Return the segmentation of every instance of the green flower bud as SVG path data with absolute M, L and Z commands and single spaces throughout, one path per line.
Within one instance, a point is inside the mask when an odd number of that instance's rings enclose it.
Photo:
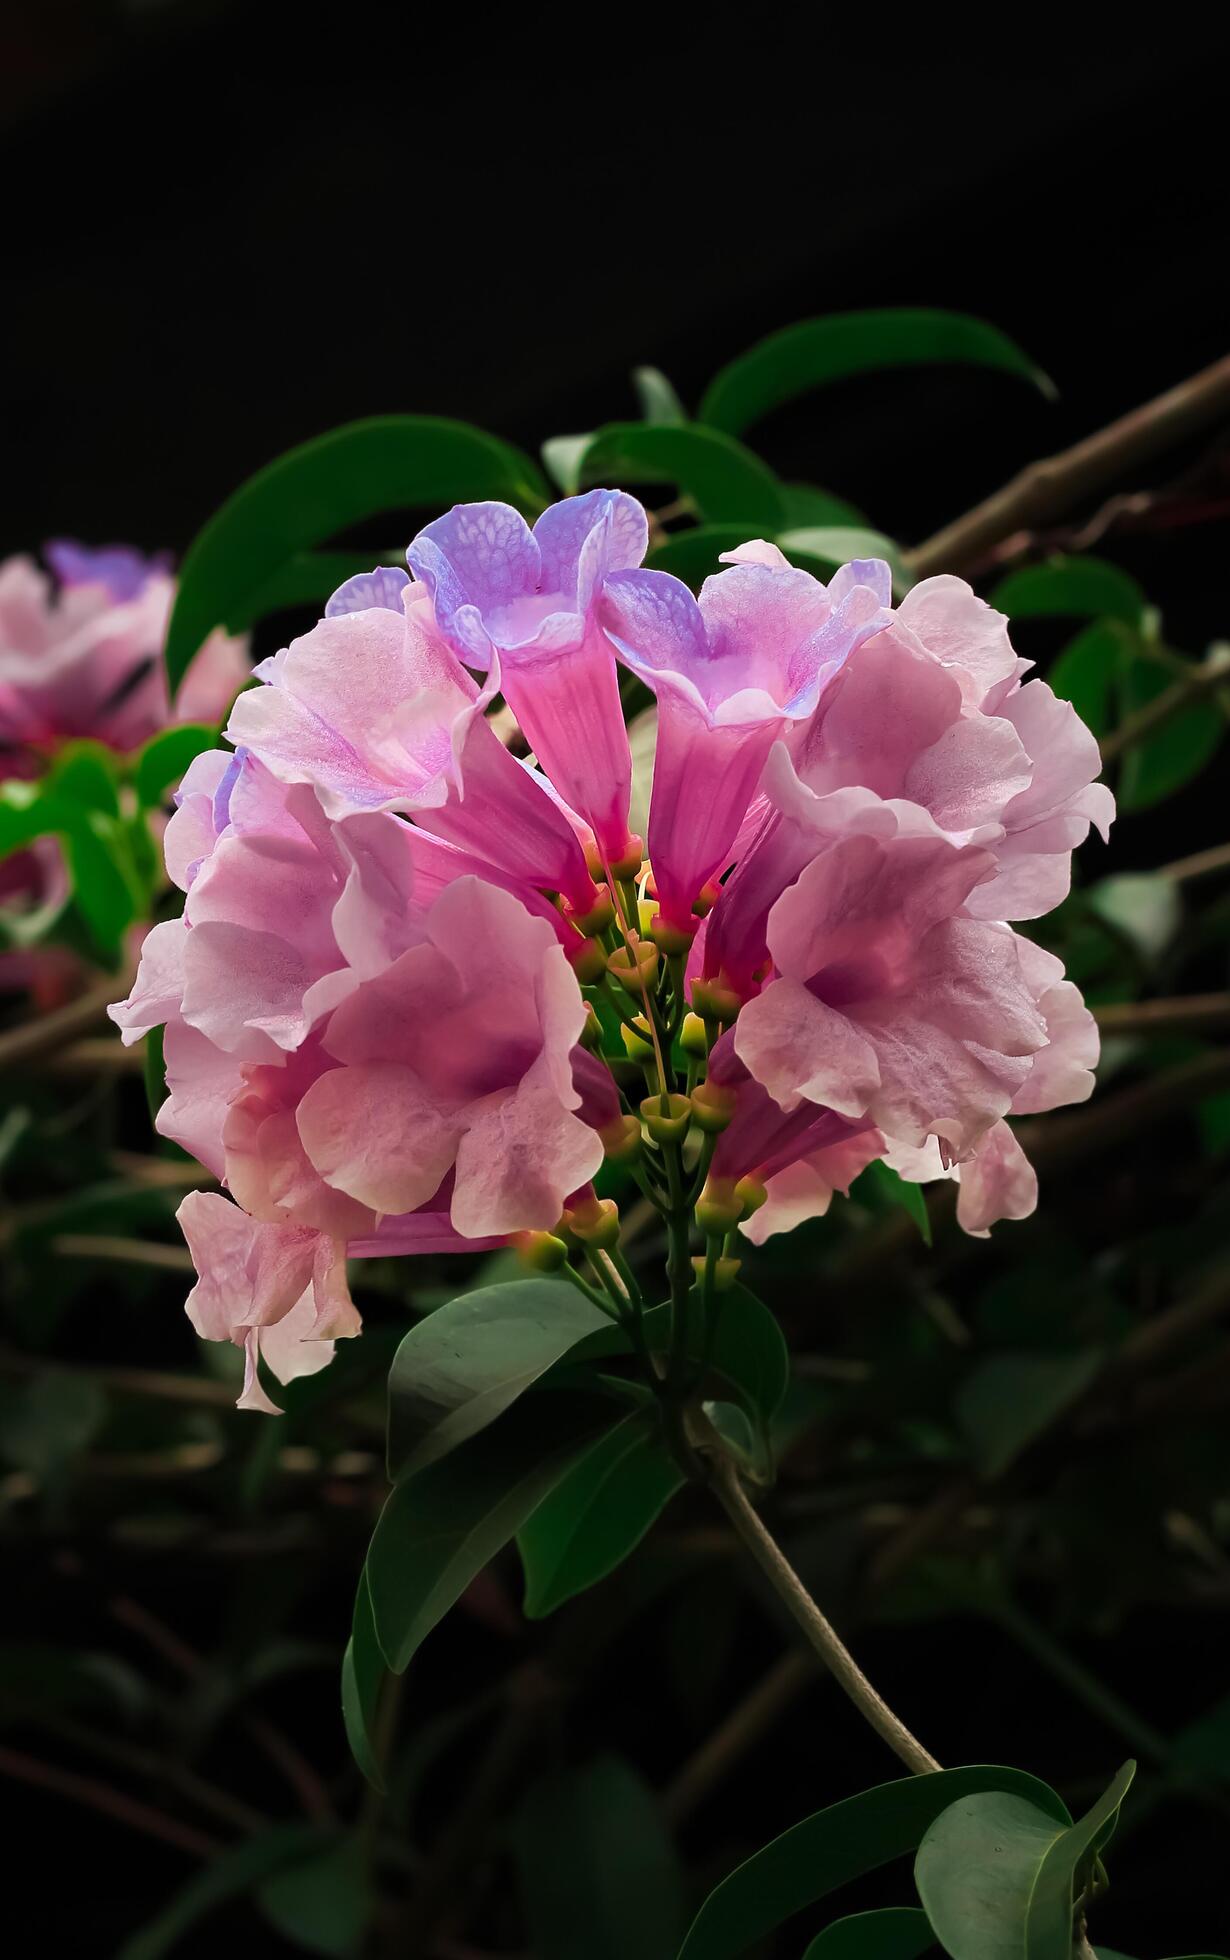
M 681 1141 L 687 1133 L 692 1117 L 692 1107 L 688 1098 L 680 1094 L 672 1094 L 666 1099 L 668 1107 L 664 1110 L 662 1097 L 658 1095 L 647 1096 L 640 1105 L 643 1123 L 651 1138 L 660 1143 Z

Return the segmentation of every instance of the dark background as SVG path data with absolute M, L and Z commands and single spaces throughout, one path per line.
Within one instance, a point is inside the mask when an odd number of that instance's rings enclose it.
M 777 468 L 846 495 L 907 543 L 987 493 L 1031 457 L 1061 447 L 1220 355 L 1226 347 L 1224 47 L 1172 12 L 1087 50 L 1021 16 L 987 16 L 983 43 L 903 45 L 880 16 L 839 38 L 822 16 L 690 17 L 690 48 L 669 57 L 656 15 L 606 9 L 492 22 L 471 9 L 431 18 L 418 9 L 152 5 L 21 9 L 2 24 L 6 290 L 0 316 L 5 392 L 0 551 L 63 533 L 179 551 L 241 479 L 289 445 L 352 417 L 397 409 L 475 420 L 525 446 L 635 412 L 627 374 L 639 362 L 661 365 L 691 405 L 716 367 L 770 330 L 815 313 L 906 302 L 968 310 L 1009 331 L 1057 381 L 1056 405 L 1004 377 L 957 370 L 854 381 L 763 423 L 753 438 Z M 1046 1696 L 996 1634 L 970 1626 L 917 1647 L 887 1629 L 868 1634 L 862 1656 L 887 1693 L 957 1760 L 1012 1759 L 1061 1781 L 1078 1751 L 1045 1725 Z M 866 1745 L 845 1705 L 815 1696 L 754 1755 L 726 1809 L 702 1811 L 686 1845 L 702 1867 L 866 1780 Z M 22 1805 L 36 1838 L 72 1822 L 75 1872 L 99 1903 L 99 1952 L 132 1923 L 133 1873 L 151 1901 L 180 1883 L 181 1862 L 47 1798 Z M 1129 562 L 1190 652 L 1227 627 L 1223 552 L 1202 527 L 1133 539 Z M 1166 1829 L 1191 1832 L 1188 1897 L 1147 1904 L 1125 1856 L 1102 1937 L 1161 1952 L 1216 1939 L 1215 1827 L 1194 1812 Z M 1117 1651 L 1120 1689 L 1154 1672 L 1154 1714 L 1186 1703 L 1186 1671 L 1225 1677 L 1204 1652 L 1164 1652 L 1170 1628 L 1142 1616 Z M 575 1721 L 592 1742 L 625 1746 L 657 1780 L 688 1741 L 593 1689 Z M 1174 854 L 1173 825 L 1192 849 L 1218 839 L 1182 799 L 1139 829 L 1139 865 Z M 207 1645 L 212 1578 L 192 1559 L 160 1567 L 166 1615 L 201 1614 Z M 462 1624 L 424 1683 L 429 1698 L 485 1664 L 489 1635 Z M 729 1689 L 742 1692 L 780 1649 L 752 1620 Z M 292 1724 L 331 1718 L 330 1690 L 317 1679 L 275 1707 Z M 80 1928 L 79 1899 L 44 1898 L 53 1953 Z M 323 1638 L 337 1639 L 348 1599 L 312 1605 Z M 58 1567 L 62 1612 L 73 1613 L 78 1573 Z M 638 1648 L 620 1659 L 625 1679 L 661 1658 Z

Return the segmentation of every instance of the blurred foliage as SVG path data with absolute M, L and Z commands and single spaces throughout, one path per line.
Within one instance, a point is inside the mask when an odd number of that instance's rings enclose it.
M 1225 749 L 1225 653 L 1178 651 L 1128 565 L 1046 532 L 1017 535 L 969 570 L 1099 737 L 1124 818 L 1111 849 L 1087 846 L 1069 899 L 1038 931 L 1099 1011 L 1106 1041 L 1091 1105 L 1021 1125 L 1043 1183 L 1038 1215 L 975 1243 L 957 1233 L 949 1184 L 922 1195 L 877 1165 L 830 1217 L 752 1253 L 719 1350 L 712 1418 L 774 1486 L 764 1510 L 790 1557 L 898 1703 L 951 1760 L 1028 1762 L 878 1784 L 888 1759 L 793 1642 L 779 1605 L 738 1565 L 716 1512 L 682 1481 L 631 1391 L 618 1336 L 556 1282 L 520 1279 L 508 1258 L 359 1264 L 354 1280 L 368 1330 L 323 1373 L 291 1384 L 279 1423 L 234 1412 L 236 1355 L 197 1343 L 179 1309 L 191 1270 L 172 1212 L 203 1171 L 150 1136 L 141 1058 L 102 1031 L 138 926 L 171 910 L 155 839 L 167 792 L 214 731 L 178 726 L 131 758 L 78 742 L 0 788 L 0 856 L 56 838 L 69 873 L 62 902 L 2 918 L 5 949 L 48 964 L 0 1025 L 3 1348 L 0 1352 L 0 1506 L 12 1592 L 0 1665 L 0 1768 L 50 1830 L 74 1822 L 77 1884 L 40 1900 L 43 1945 L 79 1948 L 80 1891 L 90 1897 L 91 1947 L 134 1960 L 209 1952 L 224 1933 L 272 1955 L 794 1956 L 1018 1953 L 1059 1960 L 1074 1894 L 1093 1899 L 1097 1933 L 1143 1959 L 1215 1937 L 1230 1783 L 1224 1632 L 1230 1601 L 1230 1049 L 1230 847 L 1215 785 Z M 693 421 L 662 374 L 637 370 L 641 418 L 544 445 L 546 471 L 564 491 L 602 479 L 646 492 L 655 512 L 651 561 L 698 585 L 733 544 L 762 535 L 819 575 L 851 553 L 883 552 L 904 589 L 913 558 L 828 487 L 784 483 L 745 440 L 766 411 L 857 371 L 941 361 L 979 363 L 1047 391 L 1030 359 L 994 328 L 953 314 L 901 311 L 812 321 L 773 337 L 716 377 Z M 269 644 L 373 554 L 329 546 L 361 520 L 399 536 L 406 512 L 501 496 L 533 516 L 550 497 L 536 464 L 479 430 L 401 415 L 351 425 L 270 464 L 213 517 L 186 557 L 166 652 L 173 683 L 213 626 L 255 627 Z M 974 1923 L 963 1874 L 992 1842 L 995 1879 Z M 1117 1828 L 1108 1894 L 1101 1857 L 1130 1777 L 1108 1771 L 1129 1750 L 1141 1767 Z M 656 1220 L 642 1219 L 637 1269 L 661 1266 Z M 477 1373 L 453 1366 L 459 1327 Z

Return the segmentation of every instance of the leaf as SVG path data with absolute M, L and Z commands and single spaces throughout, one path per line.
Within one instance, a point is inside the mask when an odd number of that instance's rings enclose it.
M 69 743 L 60 753 L 44 781 L 45 792 L 70 806 L 97 811 L 115 819 L 120 813 L 116 756 L 98 742 L 84 741 Z
M 167 682 L 173 694 L 199 647 L 218 624 L 252 623 L 252 602 L 292 560 L 346 527 L 382 513 L 475 499 L 499 498 L 536 513 L 546 500 L 546 488 L 530 460 L 499 440 L 465 424 L 428 416 L 396 415 L 353 422 L 287 452 L 243 484 L 198 534 L 184 561 L 166 643 Z
M 579 484 L 627 482 L 669 482 L 691 498 L 703 521 L 750 525 L 744 539 L 757 533 L 771 536 L 785 524 L 785 508 L 780 485 L 766 465 L 741 444 L 711 429 L 690 425 L 615 423 L 597 431 L 579 462 Z
M 915 1960 L 935 1945 L 935 1936 L 924 1913 L 916 1908 L 884 1908 L 850 1916 L 833 1923 L 817 1936 L 806 1949 L 801 1960 Z
M 362 1845 L 357 1837 L 350 1837 L 274 1873 L 257 1888 L 256 1897 L 262 1912 L 279 1933 L 308 1952 L 325 1956 L 330 1960 L 346 1960 L 357 1952 L 372 1906 Z
M 146 1033 L 143 1044 L 142 1074 L 151 1124 L 155 1125 L 159 1110 L 167 1095 L 166 1070 L 164 1047 L 164 1028 L 160 1025 Z
M 919 1848 L 914 1871 L 919 1895 L 938 1938 L 952 1960 L 1071 1960 L 1074 1901 L 1084 1883 L 1084 1871 L 1113 1830 L 1118 1811 L 1136 1770 L 1134 1762 L 1126 1763 L 1102 1797 L 1082 1819 L 1066 1828 L 1026 1798 L 1001 1791 L 974 1792 L 952 1803 L 929 1827 Z
M 241 610 L 232 613 L 227 622 L 233 632 L 245 631 L 262 618 L 284 609 L 325 602 L 348 579 L 370 571 L 378 564 L 401 566 L 403 559 L 403 547 L 393 547 L 382 550 L 301 552 L 286 560 L 267 581 L 248 596 Z
M 37 1722 L 41 1716 L 70 1712 L 105 1713 L 110 1717 L 133 1718 L 146 1713 L 150 1697 L 144 1681 L 128 1664 L 108 1654 L 62 1649 L 43 1641 L 0 1643 L 0 1721 Z
M 678 425 L 688 422 L 687 414 L 672 384 L 660 370 L 651 366 L 640 366 L 633 370 L 632 378 L 644 422 L 655 425 Z
M 664 1444 L 656 1420 L 637 1412 L 628 1415 L 584 1454 L 535 1509 L 517 1535 L 526 1581 L 524 1611 L 529 1618 L 541 1618 L 610 1573 L 636 1548 L 685 1478 Z
M 1031 1351 L 993 1354 L 976 1363 L 955 1394 L 954 1410 L 979 1472 L 986 1477 L 999 1476 L 1024 1449 L 1079 1397 L 1101 1369 L 1105 1357 L 1100 1349 L 1086 1348 L 1060 1354 Z
M 582 1951 L 588 1960 L 673 1960 L 683 1919 L 683 1887 L 677 1860 L 652 1793 L 630 1766 L 614 1756 L 602 1756 L 585 1767 L 541 1781 L 530 1790 L 516 1823 L 514 1837 L 534 1960 L 575 1960 Z
M 49 1369 L 21 1387 L 0 1411 L 0 1456 L 39 1477 L 46 1478 L 83 1451 L 102 1427 L 107 1411 L 107 1399 L 97 1380 L 61 1369 Z
M 250 1891 L 257 1883 L 281 1868 L 299 1863 L 333 1845 L 333 1835 L 312 1824 L 279 1827 L 222 1852 L 183 1888 L 151 1924 L 124 1944 L 116 1960 L 157 1960 L 176 1951 L 183 1936 L 211 1912 Z
M 794 483 L 782 485 L 788 525 L 793 528 L 846 526 L 866 527 L 866 517 L 856 506 L 826 490 L 812 485 Z
M 216 729 L 200 724 L 181 724 L 159 731 L 139 754 L 134 765 L 133 780 L 139 802 L 144 809 L 161 808 L 169 791 L 178 785 L 190 763 L 199 755 L 217 745 L 218 735 Z
M 555 1390 L 514 1405 L 499 1421 L 396 1486 L 386 1503 L 369 1548 L 367 1568 L 377 1640 L 390 1667 L 401 1673 L 423 1640 L 482 1568 L 518 1531 L 535 1508 L 595 1438 L 612 1423 L 612 1405 L 605 1397 Z
M 1130 627 L 1140 628 L 1146 612 L 1145 595 L 1136 580 L 1113 564 L 1094 557 L 1056 555 L 1044 563 L 1015 570 L 1001 580 L 990 595 L 990 604 L 1012 618 L 1068 616 L 1118 620 Z
M 1100 880 L 1083 894 L 1089 909 L 1123 939 L 1149 964 L 1156 962 L 1175 936 L 1181 922 L 1182 904 L 1178 885 L 1160 873 L 1122 873 Z
M 1065 1826 L 1071 1819 L 1056 1793 L 1027 1773 L 1006 1767 L 972 1766 L 909 1777 L 868 1790 L 817 1813 L 788 1830 L 732 1872 L 706 1900 L 685 1938 L 677 1960 L 731 1960 L 794 1915 L 849 1881 L 913 1850 L 934 1820 L 960 1796 L 997 1789 L 1022 1797 Z
M 783 530 L 776 539 L 782 550 L 793 559 L 798 553 L 826 567 L 837 567 L 857 559 L 882 559 L 889 565 L 895 593 L 902 596 L 914 582 L 897 543 L 881 533 L 870 528 L 846 526 L 811 526 Z
M 353 1758 L 369 1784 L 379 1792 L 384 1793 L 383 1767 L 379 1761 L 374 1732 L 380 1697 L 388 1673 L 376 1634 L 368 1576 L 364 1566 L 358 1585 L 351 1634 L 343 1656 L 341 1686 L 343 1721 Z
M 1152 733 L 1126 750 L 1117 785 L 1117 799 L 1121 812 L 1146 810 L 1177 792 L 1201 772 L 1219 748 L 1227 726 L 1219 707 L 1211 700 L 1198 700 L 1174 713 Z M 1158 662 L 1141 657 L 1127 657 L 1120 670 L 1120 706 L 1125 719 L 1168 691 L 1181 676 Z
M 861 373 L 916 365 L 967 364 L 1001 370 L 1028 380 L 1051 398 L 1056 394 L 1052 383 L 1010 338 L 991 325 L 970 316 L 931 309 L 896 308 L 831 315 L 805 321 L 772 334 L 748 352 L 722 369 L 710 384 L 700 405 L 699 420 L 735 436 L 778 406 L 802 394 Z
M 905 1210 L 913 1220 L 925 1244 L 930 1247 L 933 1241 L 930 1217 L 922 1187 L 904 1179 L 881 1159 L 872 1161 L 859 1176 L 852 1187 L 851 1195 L 865 1201 L 869 1200 L 875 1210 L 887 1206 L 895 1206 Z
M 585 1336 L 610 1326 L 609 1318 L 564 1280 L 536 1277 L 480 1289 L 444 1304 L 412 1327 L 398 1348 L 389 1377 L 388 1472 L 393 1483 L 441 1457 L 494 1420 Z
M 1095 736 L 1101 737 L 1109 731 L 1113 720 L 1113 706 L 1120 666 L 1124 656 L 1125 642 L 1121 628 L 1114 622 L 1100 622 L 1088 627 L 1069 642 L 1052 664 L 1046 677 L 1055 694 L 1070 703 Z
M 579 472 L 581 460 L 594 439 L 593 431 L 582 435 L 564 435 L 548 438 L 540 445 L 540 453 L 545 470 L 553 482 L 568 496 L 576 494 L 580 480 Z

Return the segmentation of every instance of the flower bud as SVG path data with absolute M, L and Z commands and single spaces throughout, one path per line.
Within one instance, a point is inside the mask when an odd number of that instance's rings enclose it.
M 567 1261 L 568 1249 L 564 1241 L 552 1234 L 544 1231 L 528 1231 L 516 1235 L 513 1242 L 516 1253 L 523 1263 L 533 1270 L 547 1273 L 558 1271 Z
M 711 880 L 702 889 L 693 902 L 691 910 L 698 920 L 707 917 L 721 893 L 721 885 L 715 880 Z
M 737 1195 L 734 1182 L 728 1178 L 710 1178 L 706 1183 L 695 1209 L 697 1223 L 708 1236 L 724 1237 L 738 1227 L 743 1215 L 742 1204 Z
M 708 1039 L 704 1023 L 698 1014 L 689 1012 L 684 1017 L 679 1036 L 679 1043 L 685 1054 L 701 1060 L 708 1059 Z
M 665 957 L 686 955 L 691 949 L 695 934 L 663 920 L 655 919 L 649 927 L 649 933 L 654 943 Z
M 563 1223 L 574 1238 L 590 1249 L 607 1250 L 618 1243 L 620 1229 L 618 1208 L 614 1200 L 601 1200 L 592 1195 L 582 1199 L 564 1212 Z
M 626 851 L 616 860 L 612 861 L 609 868 L 613 877 L 622 881 L 636 879 L 640 874 L 643 863 L 643 843 L 641 838 L 634 834 L 629 834 Z
M 594 901 L 589 910 L 579 914 L 570 911 L 568 915 L 584 938 L 603 933 L 615 919 L 615 910 L 609 888 L 603 884 L 596 887 Z
M 739 1258 L 722 1256 L 715 1262 L 713 1270 L 713 1280 L 714 1290 L 719 1293 L 726 1292 L 733 1287 L 742 1263 Z M 691 1261 L 693 1268 L 699 1279 L 703 1279 L 706 1269 L 706 1259 L 702 1256 L 694 1256 Z
M 603 1032 L 602 1025 L 591 1004 L 587 1009 L 586 1020 L 580 1036 L 580 1045 L 600 1056 L 603 1042 Z
M 631 1060 L 642 1064 L 656 1060 L 648 1026 L 639 1020 L 635 1027 L 622 1023 L 621 1031 L 624 1047 Z
M 712 1081 L 707 1081 L 697 1085 L 691 1097 L 694 1119 L 701 1130 L 710 1134 L 717 1134 L 727 1128 L 735 1112 L 736 1096 L 733 1089 Z
M 688 1131 L 692 1117 L 692 1109 L 688 1098 L 680 1094 L 673 1094 L 666 1098 L 667 1108 L 663 1109 L 663 1098 L 659 1095 L 652 1095 L 644 1099 L 640 1105 L 642 1120 L 651 1138 L 660 1143 L 681 1141 Z
M 659 908 L 656 900 L 642 897 L 638 902 L 637 909 L 639 932 L 643 938 L 648 937 L 651 933 Z
M 761 1179 L 752 1174 L 746 1174 L 738 1180 L 735 1186 L 735 1194 L 742 1204 L 742 1219 L 748 1219 L 767 1202 L 768 1196 L 767 1187 Z
M 651 944 L 639 943 L 636 947 L 620 946 L 610 953 L 607 960 L 607 971 L 629 992 L 640 994 L 655 981 L 659 959 L 657 948 Z
M 598 1133 L 607 1160 L 619 1163 L 630 1163 L 640 1156 L 642 1145 L 642 1135 L 641 1126 L 637 1118 L 631 1115 L 622 1115 L 602 1127 Z
M 589 938 L 569 944 L 566 949 L 570 963 L 580 986 L 595 985 L 600 982 L 606 970 L 606 952 L 597 939 Z
M 736 1019 L 742 1005 L 742 999 L 729 987 L 715 981 L 696 979 L 692 985 L 692 1003 L 695 1011 L 706 1020 L 729 1024 Z

